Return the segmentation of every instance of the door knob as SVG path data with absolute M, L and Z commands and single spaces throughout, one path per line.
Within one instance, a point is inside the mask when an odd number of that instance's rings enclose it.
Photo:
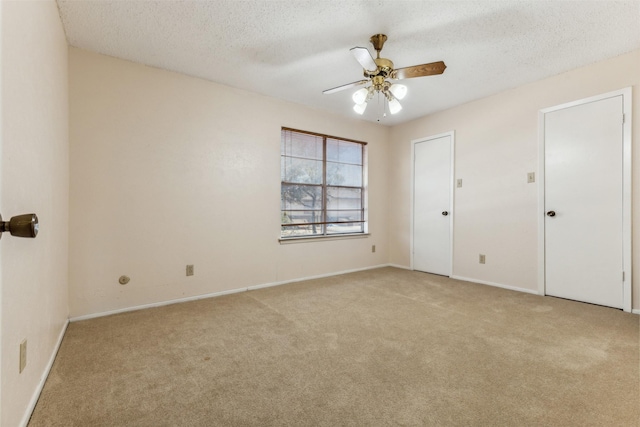
M 443 211 L 442 214 L 443 216 L 447 216 L 449 214 L 448 211 Z
M 10 221 L 2 221 L 2 217 L 0 214 L 0 238 L 3 232 L 9 232 L 13 236 L 31 238 L 36 238 L 39 228 L 39 222 L 36 214 L 23 214 L 11 218 Z
M 550 217 L 554 217 L 556 215 L 555 211 L 551 210 L 552 211 L 549 211 L 545 214 Z

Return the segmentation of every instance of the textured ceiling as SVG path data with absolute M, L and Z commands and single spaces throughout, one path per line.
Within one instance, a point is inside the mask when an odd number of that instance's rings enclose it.
M 70 45 L 108 55 L 201 78 L 352 117 L 394 125 L 431 113 L 640 48 L 640 1 L 428 1 L 274 0 L 146 1 L 58 0 L 61 16 Z M 348 50 L 355 46 L 367 47 L 375 55 L 368 38 L 375 33 L 383 33 L 389 36 L 381 55 L 392 60 L 397 68 L 443 60 L 448 67 L 443 75 L 403 80 L 410 92 L 402 102 L 404 108 L 398 115 L 381 117 L 382 109 L 374 97 L 363 117 L 352 111 L 351 96 L 355 89 L 324 96 L 323 90 L 362 79 L 362 70 Z

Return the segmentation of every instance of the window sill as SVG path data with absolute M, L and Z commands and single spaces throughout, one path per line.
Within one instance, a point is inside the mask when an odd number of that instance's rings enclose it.
M 283 238 L 277 239 L 281 245 L 312 242 L 342 240 L 353 239 L 368 238 L 370 235 L 370 233 L 359 233 L 357 234 L 329 235 L 327 236 L 319 236 L 299 237 Z

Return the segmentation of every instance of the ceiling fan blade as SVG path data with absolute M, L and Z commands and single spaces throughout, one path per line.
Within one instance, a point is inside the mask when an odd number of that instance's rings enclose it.
M 371 73 L 376 72 L 378 68 L 376 63 L 369 51 L 365 48 L 361 47 L 355 47 L 350 50 L 355 58 L 365 70 Z
M 443 61 L 429 63 L 397 69 L 394 70 L 391 74 L 391 79 L 402 79 L 411 78 L 434 75 L 442 74 L 445 70 L 446 66 Z
M 354 82 L 340 86 L 330 89 L 323 91 L 323 94 L 331 94 L 337 92 L 357 86 L 365 84 L 370 82 L 370 80 L 359 80 L 361 81 Z

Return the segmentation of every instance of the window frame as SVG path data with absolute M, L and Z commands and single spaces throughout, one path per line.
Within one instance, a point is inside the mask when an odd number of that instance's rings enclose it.
M 341 239 L 368 236 L 367 199 L 367 142 L 286 127 L 281 127 L 280 136 L 282 145 L 284 132 L 288 132 L 314 136 L 322 139 L 322 179 L 320 184 L 316 184 L 289 182 L 284 180 L 282 174 L 283 158 L 288 157 L 292 158 L 296 156 L 285 156 L 282 149 L 280 153 L 281 165 L 281 207 L 280 211 L 281 221 L 279 242 L 289 242 L 299 240 L 326 239 Z M 345 185 L 334 185 L 328 184 L 327 173 L 327 163 L 334 163 L 350 164 L 346 163 L 329 161 L 327 157 L 327 148 L 328 140 L 351 143 L 360 145 L 361 151 L 361 164 L 357 165 L 361 168 L 361 186 Z M 321 188 L 321 216 L 320 221 L 311 223 L 307 222 L 282 223 L 283 213 L 292 210 L 283 208 L 282 190 L 284 185 L 301 185 Z M 328 221 L 328 212 L 333 210 L 328 208 L 328 200 L 327 193 L 330 188 L 360 190 L 360 206 L 356 209 L 344 209 L 346 210 L 359 211 L 361 220 L 353 221 Z M 322 228 L 322 233 L 304 235 L 283 235 L 283 227 L 290 226 L 309 226 L 316 225 Z M 330 224 L 361 224 L 361 229 L 358 231 L 331 233 L 327 231 Z M 301 210 L 301 212 L 315 210 L 313 209 Z

